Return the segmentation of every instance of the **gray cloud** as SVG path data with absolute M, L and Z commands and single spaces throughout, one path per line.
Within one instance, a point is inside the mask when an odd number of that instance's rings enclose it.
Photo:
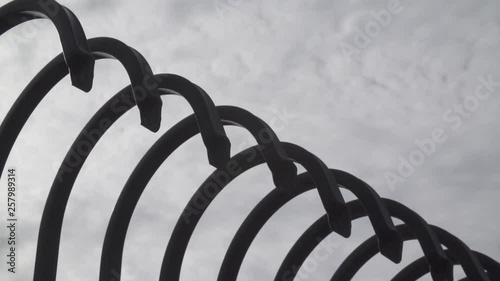
M 370 183 L 383 196 L 403 202 L 434 224 L 447 228 L 474 248 L 500 260 L 500 228 L 496 222 L 500 207 L 494 201 L 499 198 L 498 155 L 500 88 L 455 130 L 442 118 L 445 112 L 474 92 L 479 76 L 492 75 L 495 81 L 500 81 L 498 48 L 499 42 L 498 1 L 401 1 L 402 11 L 393 15 L 390 22 L 349 60 L 340 49 L 343 42 L 354 46 L 357 31 L 374 19 L 371 13 L 386 9 L 389 1 L 229 1 L 237 4 L 221 12 L 215 2 L 191 1 L 142 1 L 59 1 L 73 10 L 82 22 L 88 37 L 109 36 L 122 40 L 144 54 L 155 71 L 181 74 L 204 88 L 218 104 L 233 104 L 246 108 L 269 122 L 283 109 L 297 117 L 280 126 L 278 134 L 284 140 L 298 143 L 318 155 L 330 166 L 348 171 Z M 8 165 L 18 167 L 20 183 L 20 235 L 21 243 L 19 272 L 14 278 L 0 265 L 1 280 L 28 280 L 32 278 L 38 228 L 44 203 L 59 163 L 81 128 L 105 101 L 129 83 L 126 73 L 116 61 L 98 61 L 94 88 L 88 95 L 72 88 L 67 78 L 50 93 L 28 122 L 9 158 Z M 147 150 L 161 134 L 191 111 L 186 102 L 174 97 L 164 97 L 163 126 L 157 135 L 140 128 L 138 111 L 134 109 L 117 122 L 95 148 L 75 185 L 65 216 L 58 273 L 60 280 L 95 280 L 98 276 L 100 252 L 106 226 L 119 193 L 129 175 Z M 195 189 L 211 171 L 200 137 L 196 137 L 174 154 L 155 175 L 138 206 L 127 237 L 123 268 L 131 280 L 157 278 L 168 238 L 182 209 Z M 272 187 L 270 172 L 263 166 L 238 179 L 225 190 L 205 215 L 188 250 L 182 274 L 183 281 L 216 278 L 223 256 L 232 237 L 247 214 Z M 311 193 L 292 203 L 268 223 L 253 245 L 240 274 L 242 280 L 272 278 L 291 245 L 308 226 L 323 213 L 316 194 Z M 12 44 L 12 35 L 25 35 L 25 30 L 19 27 L 5 34 L 0 41 L 0 61 L 2 68 L 0 115 L 2 120 L 30 78 L 61 50 L 55 30 L 49 23 L 41 23 L 26 43 Z M 398 169 L 398 156 L 407 157 L 416 147 L 414 140 L 428 138 L 435 127 L 442 127 L 449 138 L 393 191 L 388 187 L 384 173 Z M 372 234 L 367 219 L 355 224 L 353 237 L 347 240 L 331 235 L 340 245 L 339 253 L 324 262 L 310 278 L 328 278 L 350 250 Z M 357 280 L 389 280 L 399 269 L 380 257 L 361 272 Z M 241 129 L 228 129 L 235 154 L 238 148 L 254 145 Z M 414 243 L 408 245 L 404 261 L 409 262 L 422 254 Z

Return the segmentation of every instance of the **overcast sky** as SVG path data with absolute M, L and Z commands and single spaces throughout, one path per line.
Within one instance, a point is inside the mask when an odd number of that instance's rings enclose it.
M 492 0 L 402 1 L 258 0 L 186 1 L 60 0 L 78 16 L 89 38 L 102 36 L 115 37 L 134 47 L 146 57 L 156 73 L 175 73 L 187 78 L 204 88 L 218 105 L 227 104 L 243 107 L 272 124 L 281 139 L 299 144 L 319 156 L 330 167 L 350 172 L 372 185 L 382 196 L 400 201 L 419 213 L 430 223 L 441 226 L 463 239 L 470 247 L 500 260 L 500 227 L 498 221 L 500 192 L 498 167 L 500 152 L 500 68 L 498 51 L 500 46 L 500 2 Z M 123 68 L 117 61 L 101 60 L 96 63 L 94 88 L 88 95 L 70 86 L 69 78 L 65 79 L 46 97 L 25 126 L 6 165 L 17 168 L 19 183 L 19 229 L 18 274 L 6 273 L 4 227 L 2 231 L 0 280 L 32 280 L 37 236 L 42 210 L 58 166 L 78 133 L 101 105 L 130 82 Z M 118 121 L 98 144 L 85 165 L 72 192 L 65 216 L 59 259 L 58 280 L 98 280 L 101 247 L 109 218 L 120 191 L 133 169 L 150 146 L 174 124 L 192 112 L 187 102 L 178 97 L 163 97 L 163 125 L 156 135 L 139 126 L 139 115 L 136 107 Z M 205 149 L 199 136 L 184 145 L 158 171 L 143 195 L 130 225 L 125 248 L 122 281 L 157 280 L 165 248 L 178 216 L 194 191 L 212 170 L 207 161 Z M 270 173 L 264 165 L 240 177 L 217 198 L 203 218 L 189 246 L 181 276 L 182 280 L 214 280 L 231 239 L 241 223 L 258 201 L 273 188 Z M 20 26 L 3 35 L 0 40 L 1 83 L 0 120 L 4 118 L 21 91 L 38 71 L 61 50 L 56 30 L 49 21 L 40 21 L 27 27 Z M 246 258 L 239 276 L 241 280 L 268 280 L 273 277 L 286 253 L 304 230 L 324 213 L 317 195 L 312 191 L 290 203 L 271 220 L 259 235 Z M 331 234 L 337 246 L 336 252 L 303 279 L 328 280 L 342 260 L 362 241 L 373 234 L 367 219 L 354 223 L 352 238 L 346 239 Z M 389 280 L 403 266 L 423 255 L 417 243 L 406 243 L 403 264 L 395 266 L 380 257 L 369 263 L 354 280 L 363 281 Z M 249 134 L 241 129 L 228 128 L 234 153 L 255 143 Z M 5 173 L 1 182 L 1 217 L 5 217 Z M 434 148 L 424 153 L 418 144 L 430 142 Z M 24 38 L 22 42 L 14 40 L 17 36 Z

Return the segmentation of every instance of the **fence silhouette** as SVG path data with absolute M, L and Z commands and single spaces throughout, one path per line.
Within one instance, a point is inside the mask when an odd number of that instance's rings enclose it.
M 201 87 L 180 76 L 173 74 L 154 74 L 148 63 L 140 53 L 118 40 L 104 37 L 87 39 L 78 18 L 67 8 L 51 0 L 14 0 L 0 8 L 0 36 L 11 28 L 31 20 L 44 18 L 52 21 L 58 31 L 63 52 L 47 64 L 33 79 L 19 96 L 0 126 L 0 171 L 4 169 L 7 159 L 16 140 L 23 127 L 40 102 L 56 84 L 69 74 L 73 86 L 85 92 L 92 89 L 95 61 L 102 59 L 116 59 L 123 65 L 132 83 L 106 102 L 92 117 L 72 144 L 56 175 L 43 211 L 39 232 L 33 281 L 55 281 L 62 224 L 65 211 L 71 191 L 85 161 L 100 138 L 125 113 L 137 105 L 140 115 L 140 123 L 147 129 L 157 133 L 161 123 L 162 95 L 176 94 L 185 97 L 195 113 L 179 122 L 159 138 L 144 156 L 128 179 L 114 208 L 106 233 L 101 256 L 99 281 L 120 281 L 122 257 L 126 233 L 135 207 L 143 191 L 154 174 L 173 152 L 193 136 L 200 134 L 207 151 L 208 162 L 217 169 L 202 184 L 187 204 L 176 224 L 165 253 L 161 268 L 160 281 L 178 281 L 183 260 L 190 238 L 203 214 L 215 197 L 236 177 L 260 164 L 266 164 L 269 168 L 276 188 L 260 201 L 237 231 L 224 258 L 218 277 L 219 281 L 236 280 L 243 260 L 251 244 L 266 222 L 282 207 L 292 199 L 311 189 L 317 190 L 326 214 L 313 223 L 294 244 L 279 268 L 274 280 L 293 280 L 297 271 L 314 249 L 333 232 L 345 237 L 350 237 L 352 220 L 367 216 L 372 224 L 375 235 L 364 242 L 350 254 L 337 270 L 331 280 L 348 281 L 378 252 L 394 263 L 401 262 L 404 242 L 417 239 L 425 255 L 399 272 L 392 280 L 416 280 L 430 272 L 434 281 L 453 281 L 453 266 L 460 264 L 467 276 L 464 280 L 479 281 L 500 280 L 500 264 L 484 254 L 471 250 L 458 238 L 443 229 L 429 224 L 416 213 L 398 202 L 380 197 L 368 184 L 348 172 L 328 168 L 319 158 L 300 146 L 282 141 L 265 122 L 246 110 L 232 106 L 216 106 Z M 230 156 L 230 142 L 223 127 L 230 125 L 243 127 L 253 135 L 257 145 Z M 346 203 L 339 189 L 347 189 L 356 196 L 357 200 Z M 307 172 L 297 175 L 296 163 L 302 165 Z M 399 219 L 405 223 L 395 226 L 391 218 Z

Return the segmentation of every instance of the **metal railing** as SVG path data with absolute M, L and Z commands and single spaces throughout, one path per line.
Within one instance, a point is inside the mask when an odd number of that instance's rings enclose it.
M 272 174 L 276 188 L 263 198 L 241 225 L 231 243 L 223 261 L 218 277 L 219 281 L 236 280 L 243 260 L 251 244 L 266 222 L 282 207 L 292 199 L 312 189 L 317 190 L 326 213 L 309 227 L 294 245 L 279 268 L 275 280 L 292 280 L 300 267 L 315 248 L 332 232 L 348 238 L 351 233 L 351 221 L 367 216 L 372 224 L 375 235 L 356 248 L 336 271 L 331 280 L 351 280 L 361 267 L 379 252 L 393 263 L 401 262 L 404 241 L 418 240 L 425 256 L 405 268 L 391 280 L 415 280 L 430 272 L 434 281 L 453 281 L 453 265 L 460 265 L 468 277 L 462 280 L 486 281 L 500 280 L 500 264 L 487 256 L 470 249 L 456 237 L 440 228 L 429 224 L 420 216 L 402 204 L 379 196 L 368 184 L 347 172 L 328 168 L 319 158 L 300 146 L 280 141 L 275 133 L 265 122 L 246 110 L 230 106 L 216 106 L 205 91 L 199 86 L 180 76 L 172 74 L 154 74 L 143 56 L 131 47 L 113 38 L 93 38 L 87 40 L 84 31 L 77 18 L 70 10 L 52 0 L 15 0 L 0 8 L 0 35 L 18 25 L 33 19 L 45 18 L 51 20 L 59 33 L 63 51 L 43 68 L 28 85 L 17 99 L 0 126 L 0 168 L 2 172 L 16 139 L 32 113 L 53 87 L 69 74 L 73 85 L 86 93 L 92 88 L 95 60 L 107 58 L 116 59 L 125 67 L 131 83 L 106 102 L 92 117 L 72 144 L 56 175 L 43 211 L 39 233 L 33 281 L 55 281 L 56 277 L 62 222 L 71 191 L 85 161 L 100 138 L 126 112 L 137 105 L 140 112 L 141 125 L 154 132 L 158 131 L 161 121 L 162 95 L 175 94 L 184 97 L 195 112 L 178 123 L 160 137 L 144 156 L 132 173 L 121 192 L 108 225 L 101 256 L 100 281 L 119 280 L 125 237 L 133 213 L 142 193 L 154 174 L 173 152 L 189 139 L 200 133 L 207 151 L 208 161 L 216 169 L 199 188 L 187 204 L 176 224 L 166 250 L 161 268 L 160 281 L 178 281 L 184 256 L 191 236 L 202 216 L 214 198 L 236 177 L 258 165 L 266 163 Z M 248 130 L 255 138 L 257 145 L 230 157 L 230 141 L 223 128 L 229 125 L 236 125 Z M 345 203 L 340 188 L 350 190 L 358 199 Z M 297 176 L 296 163 L 301 165 L 308 171 Z M 392 217 L 402 220 L 404 224 L 395 226 Z M 198 198 L 204 198 L 204 204 L 199 205 Z M 80 161 L 73 161 L 76 153 Z

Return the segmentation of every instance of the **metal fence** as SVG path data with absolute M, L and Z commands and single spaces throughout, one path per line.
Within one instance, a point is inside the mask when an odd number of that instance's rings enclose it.
M 207 151 L 208 162 L 216 169 L 202 184 L 187 204 L 176 224 L 165 253 L 159 277 L 161 281 L 177 281 L 189 241 L 201 217 L 212 201 L 234 178 L 264 162 L 269 167 L 276 188 L 263 198 L 241 225 L 233 239 L 223 261 L 218 277 L 219 281 L 236 280 L 243 260 L 252 242 L 267 221 L 282 207 L 292 199 L 311 189 L 317 190 L 326 213 L 311 225 L 295 243 L 280 266 L 274 280 L 292 280 L 306 259 L 319 244 L 333 232 L 349 238 L 352 220 L 368 216 L 375 234 L 353 251 L 336 271 L 331 280 L 348 281 L 378 252 L 395 264 L 402 260 L 403 242 L 417 239 L 425 256 L 415 261 L 398 273 L 392 280 L 416 280 L 430 272 L 434 281 L 453 281 L 453 265 L 460 265 L 468 277 L 462 280 L 500 280 L 500 264 L 487 256 L 469 249 L 462 241 L 445 230 L 429 224 L 416 213 L 398 202 L 380 197 L 368 184 L 348 172 L 328 168 L 319 158 L 300 146 L 280 141 L 269 125 L 251 113 L 241 108 L 230 106 L 216 106 L 201 87 L 180 76 L 173 74 L 154 74 L 148 63 L 140 53 L 116 39 L 103 37 L 87 39 L 79 20 L 69 9 L 51 0 L 15 0 L 0 8 L 0 35 L 18 25 L 34 19 L 44 18 L 52 21 L 59 33 L 63 51 L 42 69 L 21 93 L 0 126 L 0 170 L 2 171 L 19 133 L 40 102 L 56 84 L 69 74 L 73 86 L 87 93 L 92 87 L 95 61 L 106 58 L 119 60 L 128 73 L 131 83 L 106 102 L 92 117 L 72 144 L 58 171 L 45 204 L 39 232 L 34 275 L 34 281 L 55 281 L 63 217 L 72 188 L 84 163 L 96 144 L 114 122 L 136 105 L 140 113 L 141 125 L 154 132 L 158 131 L 161 121 L 162 95 L 174 94 L 184 97 L 195 112 L 178 123 L 160 137 L 144 156 L 131 175 L 122 190 L 109 222 L 102 250 L 99 281 L 120 280 L 120 276 L 125 237 L 135 207 L 143 191 L 155 172 L 170 155 L 185 142 L 200 133 Z M 230 156 L 230 141 L 226 135 L 224 127 L 230 125 L 244 127 L 254 136 L 257 145 Z M 340 189 L 350 190 L 359 199 L 346 203 Z M 296 163 L 302 165 L 307 172 L 297 175 Z M 391 218 L 399 219 L 405 223 L 395 226 Z

